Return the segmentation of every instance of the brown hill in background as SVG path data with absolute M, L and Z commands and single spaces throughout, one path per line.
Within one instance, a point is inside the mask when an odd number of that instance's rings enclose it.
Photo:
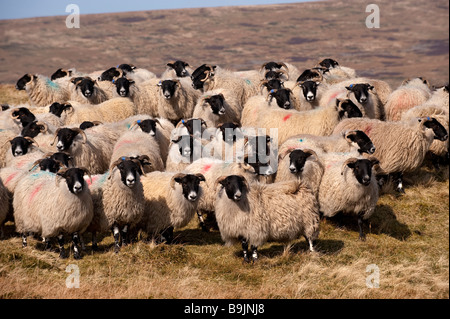
M 132 63 L 160 74 L 169 60 L 182 59 L 195 66 L 205 63 L 214 63 L 230 69 L 241 70 L 257 68 L 264 62 L 271 60 L 290 62 L 302 69 L 313 66 L 319 58 L 333 57 L 342 64 L 355 68 L 360 75 L 374 77 L 386 80 L 396 88 L 405 77 L 424 76 L 434 84 L 448 83 L 449 73 L 449 4 L 447 0 L 431 1 L 376 1 L 380 9 L 381 29 L 369 29 L 365 27 L 366 4 L 359 1 L 332 1 L 275 5 L 149 11 L 106 14 L 82 15 L 80 29 L 68 29 L 65 25 L 66 16 L 0 21 L 1 38 L 0 45 L 0 83 L 15 83 L 24 73 L 38 73 L 49 75 L 61 67 L 67 68 L 74 67 L 84 72 L 104 69 L 122 63 Z

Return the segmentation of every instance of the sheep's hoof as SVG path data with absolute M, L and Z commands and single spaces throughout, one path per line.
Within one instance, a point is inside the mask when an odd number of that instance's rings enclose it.
M 402 188 L 399 187 L 395 190 L 401 194 L 405 194 L 405 190 Z
M 99 249 L 97 244 L 92 244 L 92 250 L 94 251 L 98 251 L 98 249 Z
M 250 258 L 249 260 L 248 256 L 244 256 L 243 261 L 243 263 L 247 263 L 246 264 L 250 263 Z
M 258 262 L 259 260 L 259 258 L 257 257 L 253 257 L 251 261 L 252 264 L 254 264 Z
M 365 234 L 360 234 L 359 236 L 359 240 L 363 242 L 367 241 L 366 240 L 366 238 Z
M 63 249 L 61 252 L 60 250 L 59 258 L 62 259 L 66 259 L 67 257 Z
M 73 256 L 75 260 L 80 260 L 81 258 L 81 254 L 78 252 L 74 252 L 74 255 Z
M 120 247 L 117 245 L 115 245 L 114 251 L 117 255 L 120 251 Z

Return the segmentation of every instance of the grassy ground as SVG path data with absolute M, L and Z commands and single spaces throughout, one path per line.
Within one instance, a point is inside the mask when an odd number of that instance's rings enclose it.
M 6 239 L 0 241 L 0 298 L 355 298 L 449 298 L 449 191 L 448 166 L 438 171 L 425 167 L 419 171 L 406 177 L 405 185 L 406 195 L 399 196 L 386 186 L 371 220 L 371 229 L 367 228 L 367 242 L 358 241 L 357 219 L 350 216 L 338 216 L 321 222 L 321 232 L 316 245 L 317 252 L 311 254 L 304 239 L 300 239 L 287 246 L 277 243 L 268 243 L 260 248 L 260 260 L 255 264 L 243 264 L 240 246 L 225 247 L 217 231 L 201 232 L 195 219 L 185 228 L 175 232 L 176 245 L 158 245 L 141 241 L 125 247 L 117 256 L 113 251 L 113 242 L 111 234 L 106 234 L 100 243 L 100 251 L 93 253 L 89 241 L 83 259 L 78 261 L 72 258 L 61 260 L 56 252 L 43 251 L 41 243 L 30 237 L 28 248 L 21 248 L 21 239 L 14 232 L 14 226 L 11 222 L 6 225 Z M 68 289 L 65 282 L 69 275 L 65 268 L 71 264 L 78 265 L 80 272 L 80 288 Z M 379 268 L 379 288 L 367 289 L 366 281 L 373 272 L 366 272 L 367 267 L 374 264 Z M 3 85 L 0 89 L 0 101 L 14 103 L 8 99 Z

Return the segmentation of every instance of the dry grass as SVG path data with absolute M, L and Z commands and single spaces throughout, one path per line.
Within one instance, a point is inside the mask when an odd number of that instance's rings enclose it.
M 268 243 L 260 248 L 260 261 L 255 264 L 243 264 L 239 246 L 223 247 L 218 231 L 204 233 L 198 228 L 197 221 L 193 220 L 187 227 L 176 232 L 177 243 L 173 245 L 158 245 L 141 241 L 124 248 L 118 255 L 114 254 L 112 235 L 106 234 L 100 244 L 100 252 L 92 253 L 89 242 L 83 259 L 77 262 L 72 258 L 61 260 L 56 252 L 41 251 L 42 244 L 30 238 L 28 247 L 22 250 L 20 238 L 14 233 L 14 225 L 10 222 L 6 227 L 7 239 L 0 241 L 0 299 L 5 298 L 449 298 L 449 171 L 447 166 L 438 172 L 425 167 L 418 172 L 405 177 L 406 195 L 398 196 L 387 184 L 371 219 L 371 230 L 366 242 L 359 242 L 356 219 L 348 216 L 341 216 L 321 222 L 321 233 L 316 245 L 317 253 L 309 253 L 305 239 L 297 240 L 287 247 L 277 243 Z M 68 274 L 65 270 L 68 264 L 76 264 L 80 270 L 80 289 L 69 289 L 65 286 Z M 376 264 L 380 271 L 380 288 L 370 290 L 366 285 L 366 266 Z M 11 93 L 11 86 L 0 86 L 0 101 L 14 103 L 17 96 Z

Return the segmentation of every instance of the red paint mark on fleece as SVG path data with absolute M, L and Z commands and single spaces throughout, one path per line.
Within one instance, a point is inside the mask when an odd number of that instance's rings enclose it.
M 370 133 L 372 129 L 372 125 L 369 125 L 363 130 L 366 135 L 369 136 Z
M 99 177 L 100 176 L 95 176 L 93 177 L 91 178 L 93 179 L 87 178 L 86 177 L 85 181 L 88 185 L 89 188 L 92 184 L 96 183 L 95 182 Z
M 206 173 L 212 166 L 212 164 L 207 164 L 205 165 L 204 165 L 202 170 L 202 174 Z
M 31 203 L 33 199 L 36 195 L 41 189 L 43 185 L 43 183 L 38 184 L 36 187 L 35 187 L 31 193 L 31 195 L 29 201 Z
M 289 114 L 287 115 L 283 118 L 283 122 L 287 121 L 292 115 L 293 114 Z
M 123 140 L 121 141 L 120 141 L 117 143 L 116 144 L 114 147 L 114 151 L 120 148 L 122 145 L 134 142 L 135 141 L 129 140 Z
M 12 174 L 7 177 L 4 182 L 4 185 L 6 185 L 17 176 L 18 172 L 16 172 Z
M 329 97 L 328 104 L 337 97 L 340 93 L 340 91 L 338 91 L 334 93 Z

